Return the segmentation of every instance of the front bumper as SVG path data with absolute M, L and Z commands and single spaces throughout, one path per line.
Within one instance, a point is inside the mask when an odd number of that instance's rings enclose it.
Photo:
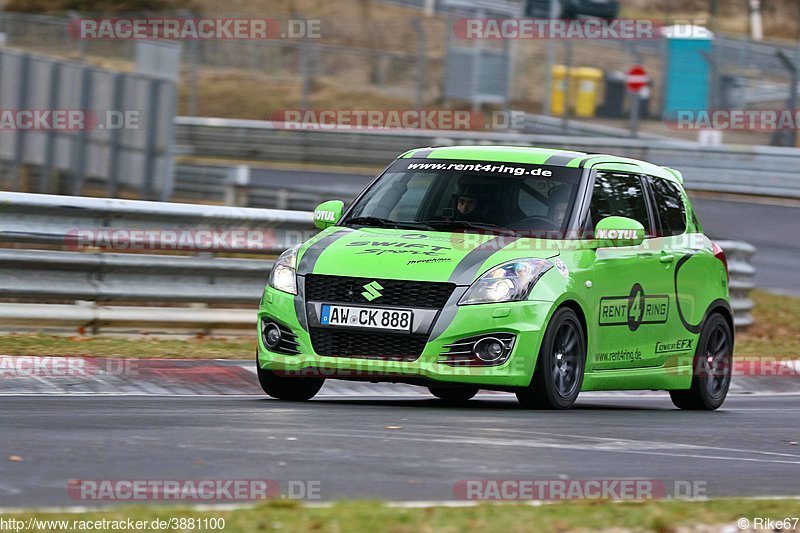
M 440 313 L 432 325 L 435 331 L 438 321 L 449 321 L 442 333 L 436 338 L 428 340 L 421 355 L 413 361 L 404 361 L 364 358 L 321 356 L 314 352 L 309 333 L 301 324 L 305 307 L 300 299 L 267 286 L 258 313 L 260 326 L 262 318 L 268 317 L 287 325 L 297 337 L 300 354 L 290 355 L 272 352 L 265 347 L 260 334 L 258 336 L 258 363 L 261 368 L 289 376 L 315 376 L 337 379 L 408 382 L 425 381 L 475 384 L 490 388 L 525 387 L 530 382 L 544 329 L 552 312 L 553 302 L 535 301 L 459 306 L 451 319 L 446 317 L 447 313 Z M 513 333 L 516 337 L 510 356 L 501 365 L 473 366 L 457 366 L 440 362 L 447 345 L 468 337 L 493 333 Z

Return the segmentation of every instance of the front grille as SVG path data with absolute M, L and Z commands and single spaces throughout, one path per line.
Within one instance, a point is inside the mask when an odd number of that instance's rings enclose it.
M 321 328 L 310 328 L 311 341 L 315 352 L 319 355 L 327 356 L 405 361 L 414 361 L 421 355 L 427 341 L 428 336 L 419 334 L 395 334 L 354 332 Z
M 305 277 L 305 295 L 306 301 L 353 303 L 371 303 L 375 305 L 420 308 L 431 308 L 442 309 L 457 285 L 446 282 L 427 282 L 351 277 L 331 276 L 310 274 Z M 381 286 L 381 296 L 371 301 L 367 300 L 361 293 L 365 291 L 364 285 L 376 280 Z

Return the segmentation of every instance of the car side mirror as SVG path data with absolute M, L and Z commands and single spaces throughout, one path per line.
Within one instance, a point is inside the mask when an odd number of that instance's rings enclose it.
M 336 224 L 340 219 L 343 213 L 345 203 L 340 200 L 331 200 L 319 204 L 314 211 L 313 216 L 314 223 L 317 228 L 321 230 Z
M 601 219 L 597 224 L 595 230 L 594 238 L 592 242 L 594 248 L 611 247 L 636 246 L 642 243 L 645 237 L 645 229 L 641 223 L 631 218 L 616 216 L 612 216 Z

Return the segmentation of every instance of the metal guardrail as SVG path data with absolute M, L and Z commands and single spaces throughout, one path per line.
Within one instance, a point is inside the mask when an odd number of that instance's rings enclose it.
M 266 186 L 253 183 L 250 177 L 251 169 L 244 165 L 225 166 L 217 165 L 200 165 L 180 163 L 175 165 L 175 181 L 172 197 L 175 201 L 198 201 L 222 204 L 270 209 L 301 211 L 313 211 L 316 206 L 334 196 L 345 198 L 355 197 L 361 188 L 328 187 L 324 190 L 291 183 L 279 186 Z
M 751 326 L 754 322 L 751 311 L 755 305 L 749 297 L 749 293 L 754 287 L 753 278 L 756 270 L 750 261 L 757 249 L 748 243 L 733 241 L 715 241 L 725 252 L 730 276 L 729 287 L 732 308 L 734 312 L 735 324 L 737 328 L 745 328 Z
M 239 252 L 254 254 L 275 253 L 314 234 L 311 213 L 288 211 L 0 192 L 0 243 L 6 247 L 0 248 L 0 298 L 21 300 L 17 302 L 0 303 L 0 317 L 3 323 L 67 323 L 96 328 L 110 324 L 150 324 L 253 327 L 256 304 L 273 263 L 272 258 L 224 257 Z M 728 256 L 731 275 L 731 293 L 738 327 L 752 324 L 749 312 L 753 305 L 746 295 L 752 287 L 754 269 L 748 261 L 756 249 L 746 243 L 720 242 Z M 266 237 L 261 241 L 250 241 L 234 247 L 228 238 L 212 239 L 205 249 L 182 255 L 168 245 L 167 236 L 183 235 L 197 237 L 204 231 L 221 235 L 234 230 L 244 230 Z M 98 246 L 86 248 L 82 234 L 101 235 L 113 242 L 114 252 L 107 252 Z M 155 251 L 136 249 L 137 233 L 157 236 Z M 211 305 L 234 305 L 245 304 L 252 310 L 207 307 Z M 123 302 L 137 306 L 113 306 Z M 159 307 L 142 307 L 145 302 Z M 83 302 L 76 305 L 65 303 L 70 301 Z M 190 303 L 196 307 L 175 306 Z
M 540 114 L 526 113 L 521 133 L 540 135 L 559 135 L 595 137 L 607 137 L 630 138 L 630 128 L 623 128 L 593 123 L 581 120 L 569 119 L 565 121 L 563 117 L 551 116 Z M 637 136 L 641 139 L 672 140 L 668 137 L 644 132 L 638 132 Z
M 239 252 L 276 254 L 306 238 L 307 233 L 313 230 L 311 213 L 294 211 L 126 200 L 116 199 L 31 194 L 0 191 L 0 242 L 59 245 L 71 245 L 79 236 L 78 231 L 103 229 L 110 234 L 117 230 L 156 230 L 167 236 L 170 232 L 210 230 L 251 230 L 262 233 L 263 243 L 246 243 L 240 246 L 210 246 L 207 251 L 231 253 Z M 169 242 L 160 242 L 160 246 L 167 247 Z M 118 236 L 124 240 L 124 233 Z
M 0 192 L 0 267 L 0 298 L 15 300 L 0 304 L 1 323 L 73 324 L 95 328 L 109 324 L 148 324 L 252 327 L 257 302 L 274 261 L 270 258 L 288 247 L 309 238 L 315 231 L 310 212 L 275 210 Z M 247 304 L 252 314 L 240 309 L 204 307 Z M 70 301 L 87 302 L 76 305 L 65 304 Z M 191 304 L 195 308 L 177 307 L 181 304 Z
M 603 137 L 581 137 L 473 131 L 402 130 L 315 130 L 281 129 L 265 121 L 180 117 L 176 120 L 176 141 L 183 153 L 188 155 L 269 161 L 287 161 L 326 164 L 363 165 L 383 167 L 400 153 L 415 147 L 469 144 L 537 146 L 621 155 L 675 168 L 683 173 L 687 188 L 695 190 L 800 198 L 800 149 L 763 146 L 704 146 L 696 143 L 675 140 L 631 139 Z
M 0 65 L 5 87 L 0 93 L 0 109 L 53 110 L 54 117 L 58 109 L 81 109 L 83 114 L 69 130 L 45 120 L 45 125 L 32 128 L 3 128 L 0 132 L 0 159 L 11 163 L 11 173 L 0 178 L 16 190 L 28 190 L 45 193 L 67 191 L 71 194 L 82 194 L 88 179 L 102 179 L 110 196 L 124 188 L 139 190 L 142 198 L 166 198 L 172 179 L 173 131 L 178 89 L 174 81 L 136 72 L 124 72 L 2 47 L 0 51 Z M 5 14 L 0 11 L 0 21 L 5 20 Z

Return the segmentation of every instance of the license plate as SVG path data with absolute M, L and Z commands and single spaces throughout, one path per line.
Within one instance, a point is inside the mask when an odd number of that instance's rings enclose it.
M 358 307 L 322 304 L 320 323 L 324 326 L 334 326 L 367 328 L 411 332 L 413 320 L 413 314 L 410 310 Z

